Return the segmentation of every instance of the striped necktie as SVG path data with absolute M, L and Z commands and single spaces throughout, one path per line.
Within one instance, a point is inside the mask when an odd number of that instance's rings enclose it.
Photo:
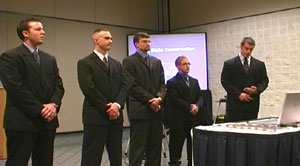
M 36 49 L 35 51 L 34 49 L 33 54 L 35 59 L 38 65 L 40 65 L 40 57 Z
M 184 77 L 184 80 L 187 86 L 189 87 L 189 81 L 188 77 Z

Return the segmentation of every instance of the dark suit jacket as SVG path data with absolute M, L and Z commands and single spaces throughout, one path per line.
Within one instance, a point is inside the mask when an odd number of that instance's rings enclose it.
M 32 54 L 25 45 L 20 46 L 2 54 L 0 60 L 0 74 L 3 85 L 7 92 L 7 101 L 4 119 L 4 127 L 9 130 L 38 131 L 41 129 L 54 129 L 58 127 L 58 121 L 56 116 L 51 122 L 47 122 L 41 117 L 40 112 L 43 106 L 41 105 L 48 103 L 55 103 L 60 106 L 64 91 L 63 84 L 59 74 L 55 58 L 44 52 L 39 51 L 40 59 L 40 67 L 39 67 Z
M 160 60 L 154 57 L 150 56 L 149 58 L 150 66 L 148 66 L 142 56 L 136 53 L 124 59 L 123 62 L 124 79 L 125 79 L 126 86 L 129 90 L 128 108 L 129 112 L 129 119 L 148 119 L 152 118 L 157 119 L 162 119 L 162 111 L 155 112 L 150 109 L 149 100 L 155 97 L 159 97 L 164 98 L 166 91 L 164 75 L 164 71 Z
M 193 79 L 195 78 L 189 76 L 189 86 L 187 86 L 183 78 L 178 74 L 177 75 L 170 79 L 167 83 L 167 97 L 169 101 L 169 104 L 168 109 L 171 116 L 171 121 L 184 121 L 195 122 L 200 123 L 201 120 L 200 111 L 203 111 L 203 102 L 204 102 L 201 90 L 197 79 Z M 199 112 L 195 115 L 190 114 L 189 112 L 191 108 L 191 104 L 195 104 L 199 107 Z
M 126 91 L 122 86 L 122 70 L 120 62 L 110 57 L 108 58 L 109 70 L 105 65 L 94 52 L 88 56 L 78 61 L 77 69 L 78 73 L 78 79 L 81 90 L 85 97 L 83 105 L 83 124 L 106 125 L 112 123 L 123 123 L 123 116 L 120 108 L 120 116 L 115 120 L 109 120 L 109 117 L 106 112 L 108 108 L 105 104 L 117 102 L 123 109 L 127 94 Z
M 250 112 L 254 112 L 258 113 L 259 109 L 259 97 L 262 92 L 267 88 L 269 82 L 264 62 L 252 57 L 251 58 L 250 66 L 247 73 L 244 70 L 239 56 L 237 56 L 224 62 L 224 64 L 221 76 L 221 82 L 223 86 L 227 92 L 227 102 L 226 106 L 228 111 L 236 111 L 240 110 Z M 254 99 L 250 102 L 244 102 L 240 101 L 238 97 L 245 87 L 249 87 L 252 86 L 257 86 L 257 93 L 251 96 Z

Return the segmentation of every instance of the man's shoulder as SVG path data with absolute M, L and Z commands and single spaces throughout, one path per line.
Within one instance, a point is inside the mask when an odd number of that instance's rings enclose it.
M 254 57 L 251 57 L 252 61 L 255 61 L 259 63 L 265 63 L 263 61 L 258 59 Z
M 89 61 L 97 56 L 93 54 L 95 53 L 92 53 L 88 55 L 80 59 L 79 58 L 79 62 Z
M 110 60 L 114 63 L 121 64 L 119 63 L 121 62 L 116 59 L 110 56 L 109 55 L 109 60 Z
M 54 56 L 48 53 L 41 50 L 39 50 L 39 55 L 41 56 L 45 56 L 50 58 L 54 58 Z
M 141 56 L 137 53 L 133 53 L 135 54 L 131 54 L 131 55 L 126 57 L 125 59 L 124 57 L 123 64 L 124 62 L 127 63 L 127 62 L 130 63 L 138 60 L 138 56 Z
M 197 81 L 199 80 L 191 76 L 189 76 L 189 79 L 195 81 L 199 82 Z
M 231 58 L 226 60 L 225 63 L 232 63 L 236 61 L 239 57 L 237 56 L 235 56 Z
M 167 81 L 167 85 L 169 83 L 175 83 L 179 81 L 177 80 L 181 77 L 177 74 L 171 78 Z
M 30 53 L 29 50 L 26 50 L 25 46 L 21 45 L 20 46 L 13 48 L 10 49 L 2 53 L 2 54 L 15 55 L 26 52 Z
M 156 61 L 160 61 L 160 59 L 158 59 L 158 58 L 154 56 L 150 56 L 150 58 Z

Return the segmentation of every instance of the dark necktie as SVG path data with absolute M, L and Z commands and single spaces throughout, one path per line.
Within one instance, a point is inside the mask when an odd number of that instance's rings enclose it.
M 107 68 L 108 68 L 108 62 L 106 56 L 105 58 L 104 56 L 103 61 Z
M 38 53 L 37 50 L 34 50 L 33 53 L 35 59 L 38 65 L 40 65 L 40 58 Z
M 244 58 L 244 62 L 243 67 L 245 71 L 246 72 L 247 72 L 249 67 L 248 63 L 248 59 L 246 58 Z
M 148 67 L 149 66 L 150 66 L 149 56 L 147 56 L 145 57 L 145 61 Z
M 184 77 L 184 80 L 187 86 L 189 86 L 189 81 L 188 77 Z

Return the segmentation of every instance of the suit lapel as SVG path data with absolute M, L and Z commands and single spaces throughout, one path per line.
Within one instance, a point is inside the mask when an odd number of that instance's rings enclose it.
M 40 69 L 35 59 L 34 58 L 33 54 L 30 52 L 26 46 L 22 45 L 22 47 L 24 54 L 25 59 L 30 63 L 28 64 L 31 64 L 35 72 L 39 74 L 40 73 Z
M 136 56 L 136 58 L 140 61 L 149 69 L 150 69 L 145 60 L 141 55 L 137 53 Z M 149 62 L 151 65 L 151 57 L 149 57 Z
M 187 86 L 187 85 L 182 77 L 178 74 L 177 73 L 177 77 L 176 75 L 178 81 L 185 90 L 185 91 L 189 92 L 189 86 Z
M 236 65 L 240 67 L 238 67 L 240 71 L 241 70 L 246 76 L 247 74 L 245 70 L 244 71 L 243 65 L 241 61 L 239 56 L 237 56 L 235 60 Z M 248 68 L 248 70 L 249 70 L 249 69 Z
M 194 80 L 190 77 L 189 78 L 189 92 L 190 96 L 189 94 L 189 100 L 191 98 L 194 93 L 193 93 L 195 85 L 194 87 L 194 82 L 195 84 Z
M 102 60 L 100 59 L 99 58 L 95 53 L 92 53 L 91 57 L 93 61 L 97 64 L 108 74 L 109 74 L 109 70 L 108 69 L 104 63 L 105 62 L 100 61 Z
M 255 68 L 257 62 L 255 58 L 253 57 L 251 57 L 250 64 L 248 71 L 248 75 L 250 75 Z
M 112 58 L 108 58 L 108 60 L 109 70 L 108 68 L 110 76 L 112 76 L 112 74 L 113 74 L 115 69 L 116 69 L 114 66 L 114 64 L 112 60 L 110 59 Z
M 45 89 L 49 87 L 47 85 L 46 82 L 47 73 L 46 71 L 53 68 L 49 67 L 53 64 L 52 63 L 50 59 L 46 57 L 42 51 L 39 51 L 40 61 L 40 74 L 41 72 L 40 77 L 41 86 Z

